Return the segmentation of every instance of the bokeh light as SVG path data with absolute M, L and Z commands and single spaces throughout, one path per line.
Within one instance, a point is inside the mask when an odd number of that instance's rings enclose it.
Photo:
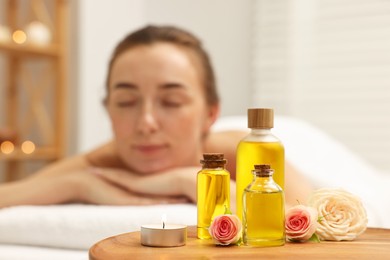
M 24 141 L 21 146 L 21 150 L 26 154 L 30 154 L 34 152 L 35 150 L 35 144 L 31 141 Z
M 13 34 L 12 37 L 13 41 L 18 44 L 22 44 L 26 42 L 27 38 L 26 33 L 24 31 L 20 30 L 16 30 Z
M 5 141 L 1 143 L 0 148 L 1 152 L 5 154 L 11 154 L 14 150 L 15 148 L 13 143 L 9 141 Z

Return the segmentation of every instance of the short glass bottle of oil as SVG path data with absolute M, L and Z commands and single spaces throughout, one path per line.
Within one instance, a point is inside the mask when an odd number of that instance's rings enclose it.
M 250 246 L 280 246 L 285 244 L 285 215 L 284 206 L 285 200 L 283 191 L 280 187 L 273 179 L 273 171 L 269 165 L 265 164 L 263 165 L 255 165 L 252 172 L 254 177 L 252 183 L 244 190 L 243 197 L 243 243 Z
M 211 239 L 208 229 L 212 221 L 216 216 L 224 214 L 227 208 L 230 209 L 230 173 L 224 168 L 227 161 L 224 157 L 224 154 L 218 153 L 211 154 L 203 154 L 202 168 L 197 175 L 197 236 L 201 239 Z

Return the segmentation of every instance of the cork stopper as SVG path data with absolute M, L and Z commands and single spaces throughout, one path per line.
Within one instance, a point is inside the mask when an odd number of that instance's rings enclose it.
M 259 165 L 254 165 L 254 170 L 252 172 L 258 176 L 267 177 L 273 174 L 273 170 L 269 164 L 261 164 Z
M 224 154 L 222 153 L 206 153 L 204 154 L 203 155 L 203 160 L 200 160 L 200 164 L 201 162 L 204 166 L 205 167 L 209 168 L 224 167 L 224 166 L 227 162 L 226 158 L 225 160 L 224 158 Z
M 224 160 L 224 154 L 222 153 L 207 153 L 203 154 L 203 159 L 206 161 L 215 161 Z
M 248 109 L 248 128 L 273 128 L 274 114 L 273 109 L 265 108 L 250 108 L 252 109 Z

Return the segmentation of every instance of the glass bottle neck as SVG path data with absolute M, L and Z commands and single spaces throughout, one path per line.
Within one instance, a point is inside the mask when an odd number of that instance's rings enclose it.
M 202 165 L 202 169 L 209 169 L 224 170 L 225 168 L 225 164 L 218 163 L 214 162 L 207 162 Z
M 275 182 L 271 174 L 266 176 L 262 175 L 254 174 L 254 178 L 251 184 L 248 189 L 250 190 L 259 191 L 264 191 L 268 193 L 273 192 L 281 192 L 282 190 L 279 185 Z
M 252 134 L 261 135 L 267 135 L 272 133 L 271 130 L 271 128 L 251 128 L 251 132 Z
M 253 176 L 253 184 L 259 184 L 266 185 L 271 184 L 271 185 L 275 183 L 274 179 L 273 178 L 272 174 L 265 175 L 257 173 L 254 173 Z
M 253 173 L 254 179 L 270 180 L 273 180 L 273 173 L 264 174 L 262 173 Z

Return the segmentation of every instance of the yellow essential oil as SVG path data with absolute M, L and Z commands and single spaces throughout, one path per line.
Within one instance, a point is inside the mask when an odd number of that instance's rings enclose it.
M 208 229 L 213 219 L 217 216 L 225 213 L 226 208 L 230 208 L 230 173 L 225 168 L 226 161 L 223 154 L 203 154 L 204 159 L 200 161 L 203 165 L 202 170 L 197 173 L 197 237 L 200 239 L 211 239 Z
M 280 246 L 285 244 L 285 225 L 284 202 L 284 192 L 275 182 L 272 177 L 273 171 L 269 165 L 255 165 L 255 169 L 253 172 L 254 177 L 252 183 L 244 190 L 243 199 L 243 241 L 245 245 L 254 246 Z
M 238 145 L 237 149 L 236 166 L 236 199 L 237 215 L 242 221 L 242 215 L 243 211 L 242 200 L 244 189 L 250 184 L 253 179 L 251 172 L 253 168 L 253 165 L 268 164 L 274 168 L 274 181 L 284 190 L 284 170 L 285 166 L 284 151 L 284 146 L 278 138 L 272 134 L 271 129 L 273 126 L 273 109 L 248 109 L 248 126 L 251 130 L 250 134 L 243 138 Z

